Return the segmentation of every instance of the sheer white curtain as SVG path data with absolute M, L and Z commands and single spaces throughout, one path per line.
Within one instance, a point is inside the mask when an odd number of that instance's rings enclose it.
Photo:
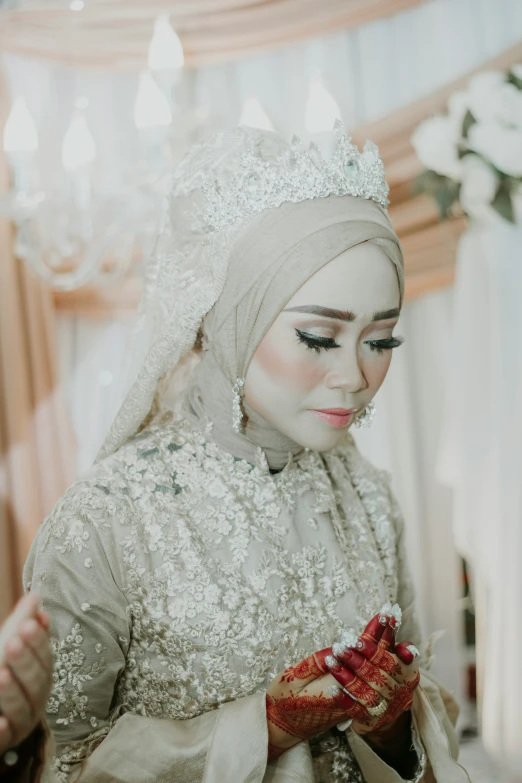
M 438 463 L 438 475 L 454 488 L 454 519 L 457 545 L 470 563 L 477 614 L 479 686 L 483 737 L 486 750 L 521 781 L 522 777 L 522 699 L 521 645 L 522 554 L 522 226 L 522 220 L 515 226 L 473 227 L 461 238 L 458 257 L 450 372 L 448 378 L 446 411 L 448 415 Z
M 316 71 L 337 103 L 347 128 L 376 119 L 450 81 L 516 42 L 522 29 L 522 3 L 518 0 L 434 0 L 393 17 L 241 61 L 198 69 L 191 81 L 193 104 L 211 111 L 217 126 L 237 124 L 246 98 L 257 97 L 276 130 L 310 139 L 305 124 L 309 85 Z M 359 435 L 361 447 L 374 462 L 390 470 L 407 522 L 412 569 L 417 586 L 421 619 L 426 634 L 446 628 L 446 636 L 437 644 L 436 672 L 457 695 L 461 690 L 460 633 L 458 612 L 459 578 L 451 526 L 452 507 L 450 490 L 435 479 L 434 466 L 440 432 L 444 423 L 444 385 L 448 370 L 452 293 L 445 290 L 405 306 L 398 332 L 407 338 L 404 346 L 396 351 L 390 374 L 377 400 L 378 415 L 372 429 Z M 56 66 L 5 57 L 8 73 L 15 92 L 23 94 L 45 132 L 46 164 L 50 171 L 59 164 L 59 149 L 74 97 L 85 94 L 90 100 L 87 116 L 101 156 L 108 188 L 112 185 L 134 158 L 139 138 L 130 132 L 137 75 L 67 70 Z M 81 471 L 92 461 L 114 411 L 114 378 L 119 372 L 128 324 L 61 316 L 59 322 L 62 368 L 80 448 L 78 466 Z M 457 395 L 454 405 L 461 406 L 466 403 Z

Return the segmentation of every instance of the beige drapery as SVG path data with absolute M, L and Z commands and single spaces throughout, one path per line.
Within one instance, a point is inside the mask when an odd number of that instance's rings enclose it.
M 74 476 L 74 442 L 64 405 L 59 395 L 55 339 L 54 308 L 51 292 L 29 274 L 25 265 L 13 257 L 13 228 L 7 219 L 0 217 L 0 623 L 22 590 L 21 570 L 37 527 Z M 9 105 L 4 84 L 0 73 L 0 130 L 4 124 Z M 9 174 L 4 155 L 0 160 L 0 190 L 6 191 L 9 181 Z
M 356 27 L 419 5 L 427 0 L 151 0 L 145 3 L 141 0 L 88 0 L 81 12 L 71 12 L 69 4 L 61 0 L 19 0 L 15 9 L 2 12 L 0 30 L 0 45 L 3 50 L 25 56 L 66 62 L 70 65 L 137 69 L 145 64 L 154 21 L 158 14 L 170 14 L 170 20 L 180 37 L 185 51 L 186 65 L 197 66 L 232 59 L 280 46 L 285 46 L 304 38 L 326 34 L 341 28 Z

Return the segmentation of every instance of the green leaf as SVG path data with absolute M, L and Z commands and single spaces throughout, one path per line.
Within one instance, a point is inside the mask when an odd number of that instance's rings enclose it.
M 467 138 L 470 127 L 476 123 L 476 119 L 468 108 L 464 117 L 462 127 L 462 134 L 464 138 Z
M 507 82 L 513 84 L 517 89 L 522 90 L 522 79 L 510 71 L 508 71 L 507 76 Z
M 475 154 L 473 150 L 471 150 L 467 147 L 461 144 L 457 145 L 457 155 L 459 160 L 465 157 L 466 155 Z
M 425 192 L 432 195 L 437 191 L 439 187 L 443 186 L 449 179 L 443 175 L 441 175 L 432 170 L 425 170 L 418 175 L 414 181 L 413 186 L 413 190 L 414 194 Z
M 499 187 L 491 205 L 501 216 L 509 222 L 515 224 L 515 218 L 513 204 L 509 190 L 505 186 L 503 182 Z
M 438 206 L 440 218 L 443 219 L 451 216 L 451 207 L 459 199 L 460 184 L 448 177 L 439 174 L 431 170 L 424 170 L 415 180 L 413 186 L 413 194 L 425 193 L 435 200 Z
M 450 217 L 452 205 L 458 200 L 459 191 L 460 189 L 457 183 L 453 183 L 450 185 L 439 188 L 435 196 L 438 204 L 440 216 L 442 219 Z

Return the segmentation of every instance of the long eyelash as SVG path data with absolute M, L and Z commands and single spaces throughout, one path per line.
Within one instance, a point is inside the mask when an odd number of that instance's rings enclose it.
M 295 329 L 296 334 L 299 342 L 305 344 L 308 349 L 316 351 L 319 354 L 322 350 L 327 351 L 331 349 L 341 347 L 330 338 L 323 338 L 315 337 L 313 338 L 305 333 L 300 331 L 299 329 Z
M 373 341 L 366 341 L 372 351 L 376 351 L 380 354 L 385 350 L 390 350 L 394 348 L 398 347 L 404 343 L 404 338 L 400 337 L 393 337 L 385 340 Z

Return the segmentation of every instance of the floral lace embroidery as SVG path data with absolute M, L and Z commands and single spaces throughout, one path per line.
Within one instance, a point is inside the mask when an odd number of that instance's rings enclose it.
M 81 648 L 85 639 L 80 624 L 76 623 L 69 634 L 62 641 L 53 640 L 55 663 L 53 675 L 53 689 L 45 710 L 50 715 L 62 715 L 56 718 L 56 724 L 67 726 L 72 723 L 78 718 L 84 721 L 88 719 L 94 729 L 97 725 L 97 720 L 95 716 L 88 717 L 88 698 L 85 692 L 84 684 L 99 676 L 105 667 L 105 661 L 102 655 L 103 650 L 101 645 L 96 645 L 96 652 L 100 656 L 98 661 L 88 666 L 83 665 L 86 657 Z
M 172 425 L 150 427 L 90 471 L 63 496 L 41 530 L 55 542 L 56 551 L 70 559 L 72 568 L 89 569 L 95 584 L 99 541 L 107 558 L 116 551 L 113 574 L 122 574 L 119 589 L 125 597 L 128 620 L 125 667 L 116 684 L 103 681 L 104 659 L 99 641 L 94 639 L 99 660 L 90 666 L 84 666 L 85 632 L 79 623 L 56 646 L 58 655 L 54 689 L 48 706 L 52 722 L 66 726 L 80 719 L 94 729 L 108 717 L 92 715 L 89 710 L 89 689 L 115 687 L 114 706 L 142 715 L 186 719 L 216 708 L 220 704 L 262 690 L 277 672 L 336 640 L 343 629 L 358 632 L 385 601 L 396 601 L 397 585 L 396 533 L 385 476 L 362 459 L 349 434 L 340 448 L 323 455 L 311 451 L 273 476 L 267 467 L 236 459 L 183 420 Z M 94 603 L 90 596 L 71 597 L 71 606 Z M 298 509 L 300 519 L 313 522 L 297 530 L 292 518 Z M 66 766 L 82 754 L 68 747 Z M 71 730 L 71 747 L 78 735 Z

